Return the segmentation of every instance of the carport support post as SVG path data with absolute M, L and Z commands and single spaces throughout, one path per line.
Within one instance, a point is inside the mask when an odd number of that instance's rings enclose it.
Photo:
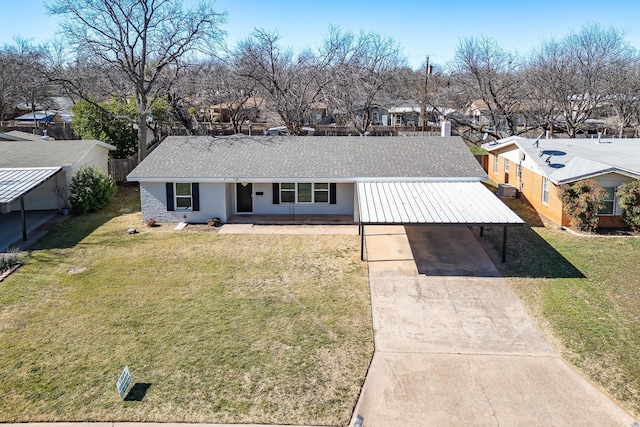
M 364 261 L 364 224 L 360 223 L 359 228 L 361 240 L 361 261 Z
M 21 196 L 20 199 L 21 216 L 22 228 L 22 239 L 23 241 L 27 241 L 27 235 L 26 220 L 26 216 L 24 200 L 24 196 Z
M 507 226 L 504 226 L 503 229 L 503 238 L 502 257 L 502 263 L 505 263 L 506 261 L 507 238 Z

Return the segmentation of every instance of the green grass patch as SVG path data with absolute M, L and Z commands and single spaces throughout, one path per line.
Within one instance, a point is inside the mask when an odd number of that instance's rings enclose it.
M 502 228 L 485 231 L 485 237 L 479 239 L 502 273 L 546 334 L 565 358 L 637 416 L 640 412 L 640 294 L 640 239 L 629 237 L 589 237 L 577 236 L 546 223 L 529 206 L 516 199 L 505 202 L 529 224 L 521 229 L 511 228 L 508 235 L 507 264 L 500 263 Z
M 125 187 L 106 212 L 70 218 L 24 257 L 24 266 L 0 284 L 0 421 L 130 421 L 347 425 L 373 350 L 366 265 L 359 261 L 358 236 L 220 235 L 212 227 L 206 231 L 175 231 L 168 227 L 146 228 L 141 223 L 135 187 Z M 141 400 L 120 401 L 114 384 L 125 364 L 130 367 L 134 383 L 147 392 Z M 128 235 L 125 229 L 138 226 L 140 234 Z

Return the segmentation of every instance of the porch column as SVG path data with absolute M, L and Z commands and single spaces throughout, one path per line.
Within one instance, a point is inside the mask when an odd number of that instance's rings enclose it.
M 23 241 L 27 241 L 27 235 L 26 220 L 26 216 L 24 200 L 24 196 L 21 196 L 20 199 L 21 216 L 22 230 L 22 239 Z

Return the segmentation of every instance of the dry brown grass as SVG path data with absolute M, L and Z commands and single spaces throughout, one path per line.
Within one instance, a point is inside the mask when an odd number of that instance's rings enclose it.
M 140 227 L 140 215 L 121 201 L 101 216 L 77 217 L 65 223 L 25 257 L 25 266 L 0 284 L 0 415 L 0 421 L 137 421 L 347 425 L 373 350 L 366 265 L 359 261 L 358 236 L 220 235 L 216 232 L 177 232 L 165 227 Z M 120 401 L 114 384 L 124 365 L 129 365 L 135 382 L 139 383 L 132 397 L 142 400 Z M 124 230 L 137 225 L 141 234 L 127 235 Z

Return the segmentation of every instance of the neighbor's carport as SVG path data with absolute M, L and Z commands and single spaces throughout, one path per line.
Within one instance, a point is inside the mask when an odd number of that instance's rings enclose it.
M 62 169 L 61 167 L 52 167 L 50 168 L 0 168 L 0 208 L 3 205 L 9 205 L 19 199 L 20 203 L 22 223 L 22 235 L 23 241 L 27 241 L 27 230 L 24 197 L 30 192 L 48 180 Z
M 359 233 L 361 237 L 361 259 L 364 260 L 364 226 L 369 225 L 445 225 L 480 226 L 482 234 L 484 226 L 503 226 L 502 262 L 506 261 L 507 230 L 509 226 L 522 226 L 525 222 L 511 210 L 480 182 L 358 182 L 357 191 L 359 214 Z

